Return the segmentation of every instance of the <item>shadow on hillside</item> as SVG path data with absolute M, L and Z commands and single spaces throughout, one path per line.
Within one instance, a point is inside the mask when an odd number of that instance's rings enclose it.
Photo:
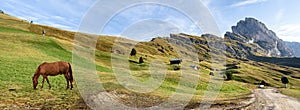
M 300 68 L 300 58 L 292 57 L 281 58 L 273 57 L 267 57 L 257 56 L 251 55 L 253 56 L 249 56 L 248 59 L 259 62 L 265 62 L 279 65 L 283 66 L 287 66 L 291 67 Z
M 33 44 L 31 45 L 45 54 L 49 56 L 53 57 L 66 61 L 70 62 L 72 58 L 72 53 L 68 51 L 62 47 L 54 41 L 52 39 L 48 38 L 49 39 L 45 42 L 35 41 L 26 41 L 31 44 Z

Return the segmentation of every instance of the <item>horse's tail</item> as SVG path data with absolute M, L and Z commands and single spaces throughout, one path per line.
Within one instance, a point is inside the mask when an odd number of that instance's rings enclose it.
M 71 65 L 72 64 L 68 63 L 69 67 L 70 79 L 71 83 L 74 84 L 74 79 L 73 78 Z

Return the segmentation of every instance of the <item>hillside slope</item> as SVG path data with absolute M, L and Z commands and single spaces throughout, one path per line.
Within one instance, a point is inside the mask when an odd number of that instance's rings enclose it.
M 65 78 L 62 76 L 49 77 L 50 83 L 53 85 L 51 90 L 47 89 L 47 85 L 46 83 L 44 89 L 33 90 L 31 79 L 39 64 L 46 62 L 50 62 L 62 60 L 65 61 L 72 62 L 72 45 L 74 32 L 70 32 L 51 27 L 34 24 L 31 24 L 27 22 L 4 14 L 0 14 L 0 37 L 1 41 L 0 60 L 0 109 L 74 109 L 80 109 L 89 108 L 84 104 L 76 85 L 73 90 L 66 90 Z M 110 46 L 118 37 L 101 36 L 98 41 L 96 53 L 96 62 L 99 75 L 103 85 L 108 92 L 117 93 L 122 96 L 131 96 L 150 97 L 150 99 L 139 101 L 148 103 L 142 103 L 137 106 L 150 106 L 159 103 L 169 96 L 169 94 L 175 91 L 180 77 L 180 72 L 173 71 L 169 71 L 165 81 L 161 87 L 157 90 L 148 94 L 136 93 L 128 90 L 120 85 L 114 76 L 111 69 L 111 48 L 106 46 Z M 136 47 L 138 54 L 130 58 L 131 62 L 129 67 L 134 71 L 133 75 L 140 80 L 146 80 L 149 76 L 149 62 L 153 59 L 160 58 L 167 63 L 170 56 L 177 57 L 169 45 L 160 40 L 154 40 L 151 42 L 146 42 L 138 43 Z M 249 91 L 244 84 L 234 81 L 232 81 L 224 84 L 222 96 L 220 96 L 220 100 L 229 94 L 233 93 L 230 98 L 236 97 L 235 94 L 247 94 Z M 208 71 L 204 70 L 202 74 L 207 78 L 202 78 L 203 83 L 197 86 L 198 90 L 192 102 L 197 103 L 201 100 L 201 96 L 206 88 L 208 78 Z M 136 97 L 126 97 L 119 100 L 128 105 L 134 104 Z M 146 62 L 143 66 L 135 63 L 140 55 L 148 55 L 144 58 Z M 121 43 L 116 45 L 131 45 L 129 40 L 118 38 Z M 42 36 L 40 32 L 35 30 L 41 30 L 43 29 L 47 30 L 46 36 Z M 240 90 L 238 91 L 232 91 L 232 88 Z M 41 82 L 41 77 L 38 82 Z M 77 78 L 75 76 L 75 83 Z M 185 85 L 188 87 L 191 85 Z
M 40 89 L 40 85 L 38 90 L 33 90 L 31 79 L 33 75 L 39 64 L 46 62 L 51 62 L 61 60 L 71 62 L 72 58 L 71 50 L 68 50 L 64 48 L 53 38 L 34 33 L 30 31 L 30 27 L 34 24 L 31 24 L 26 21 L 9 16 L 5 14 L 0 14 L 0 40 L 1 38 L 0 47 L 0 77 L 0 109 L 50 109 L 48 108 L 57 109 L 64 109 L 68 108 L 71 109 L 87 108 L 87 106 L 83 103 L 80 95 L 76 87 L 73 91 L 66 90 L 66 82 L 63 76 L 49 77 L 50 82 L 52 85 L 52 89 L 48 91 L 48 85 L 45 83 L 44 89 Z M 41 82 L 41 77 L 38 81 Z

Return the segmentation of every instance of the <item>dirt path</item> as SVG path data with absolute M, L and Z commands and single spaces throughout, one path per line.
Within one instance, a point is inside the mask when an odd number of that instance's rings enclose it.
M 278 92 L 278 90 L 274 88 L 269 88 L 267 89 L 258 89 L 254 90 L 254 92 L 256 100 L 251 106 L 246 109 L 251 110 L 299 110 L 300 108 L 300 102 L 296 100 L 296 99 L 282 94 Z
M 250 97 L 252 97 L 250 101 L 247 101 L 247 103 L 242 103 L 235 105 L 221 105 L 223 106 L 212 105 L 212 109 L 211 107 L 210 110 L 230 110 L 234 109 L 251 110 L 300 110 L 300 102 L 296 99 L 282 94 L 278 92 L 278 90 L 274 88 L 269 88 L 267 89 L 256 89 L 252 92 L 255 93 Z M 96 104 L 94 106 L 95 108 L 112 109 L 122 109 L 127 110 L 136 109 L 134 106 L 133 108 L 124 106 L 123 104 L 113 104 L 116 103 L 112 97 L 109 96 L 114 96 L 114 95 L 106 93 L 101 93 L 99 94 L 94 96 L 89 99 L 95 99 L 93 100 L 89 100 Z M 161 108 L 155 106 L 154 107 L 148 108 L 146 109 L 149 110 L 157 110 Z M 196 110 L 200 108 L 196 107 L 195 108 L 191 108 L 191 109 Z M 95 106 L 97 105 L 102 105 L 100 106 Z M 185 108 L 188 109 L 190 108 Z

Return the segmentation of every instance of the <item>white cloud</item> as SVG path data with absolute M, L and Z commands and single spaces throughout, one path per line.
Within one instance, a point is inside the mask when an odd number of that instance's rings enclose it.
M 2 5 L 0 7 L 7 13 L 13 16 L 14 16 L 27 20 L 31 21 L 32 20 L 36 23 L 53 26 L 60 28 L 74 30 L 76 30 L 78 27 L 81 19 L 90 6 L 96 1 L 94 0 L 76 0 L 72 1 L 68 0 L 52 0 L 48 1 L 40 0 L 34 0 L 30 1 L 22 0 L 4 0 Z M 55 23 L 52 25 L 48 23 L 50 23 Z
M 141 41 L 146 40 L 150 40 L 154 37 L 161 36 L 169 36 L 170 33 L 177 33 L 181 32 L 180 29 L 173 24 L 169 22 L 164 21 L 156 19 L 148 19 L 144 20 L 138 21 L 137 22 L 127 27 L 124 32 L 122 32 L 121 36 L 123 36 L 129 39 Z
M 231 5 L 231 7 L 238 7 L 252 4 L 259 3 L 267 1 L 268 0 L 243 0 L 245 1 L 238 2 Z
M 165 19 L 163 21 L 171 23 L 175 25 L 180 28 L 183 32 L 184 33 L 186 33 L 196 35 L 200 35 L 201 31 L 197 26 L 197 25 L 188 19 L 183 17 L 178 17 L 170 16 Z
M 63 20 L 65 20 L 65 18 L 60 16 L 53 16 L 54 19 Z
M 285 13 L 285 10 L 284 9 L 280 9 L 276 14 L 275 16 L 275 20 L 276 22 L 280 22 L 283 18 Z
M 146 21 L 150 22 L 148 19 L 154 19 L 159 20 L 163 22 L 172 24 L 180 29 L 182 33 L 185 33 L 198 35 L 200 34 L 200 30 L 192 20 L 186 15 L 180 12 L 175 9 L 167 7 L 160 5 L 146 4 L 148 5 L 140 5 L 133 7 L 128 8 L 125 10 L 121 11 L 107 24 L 102 33 L 103 34 L 107 34 L 120 35 L 121 30 L 122 31 L 129 25 L 135 24 L 141 20 L 146 20 Z M 164 32 L 167 32 L 167 29 L 169 29 L 169 33 L 180 32 L 178 31 L 174 31 L 174 29 L 173 28 L 169 28 L 169 25 L 163 25 L 161 26 L 162 23 L 155 21 L 156 22 L 151 21 L 150 25 L 151 24 L 157 24 L 156 29 L 163 29 Z M 138 29 L 137 29 L 137 31 L 142 31 Z M 148 28 L 151 29 L 151 27 Z M 144 24 L 147 25 L 149 24 Z
M 277 32 L 278 36 L 282 39 L 286 41 L 295 41 L 300 42 L 300 24 L 286 24 L 288 25 L 284 25 L 280 26 L 279 30 Z
M 213 0 L 201 0 L 202 4 L 207 7 L 209 7 Z
M 70 26 L 58 23 L 49 21 L 42 21 L 41 23 L 49 26 L 58 28 L 63 29 L 73 30 L 74 32 L 73 27 L 70 27 Z
M 18 18 L 29 21 L 35 21 L 39 20 L 39 18 L 30 16 L 19 16 Z

